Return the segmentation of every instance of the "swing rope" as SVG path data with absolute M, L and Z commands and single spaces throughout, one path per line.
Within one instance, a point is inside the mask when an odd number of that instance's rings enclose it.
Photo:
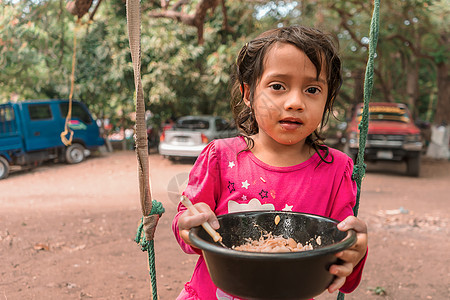
M 141 251 L 147 251 L 148 257 L 149 271 L 151 280 L 152 294 L 154 300 L 158 299 L 157 293 L 156 274 L 154 243 L 154 235 L 158 221 L 164 212 L 164 209 L 161 203 L 155 200 L 151 200 L 151 193 L 149 173 L 147 134 L 145 116 L 145 105 L 140 71 L 141 63 L 141 43 L 140 39 L 141 35 L 140 3 L 139 0 L 126 0 L 127 18 L 127 23 L 131 56 L 133 65 L 135 86 L 136 108 L 136 131 L 135 138 L 137 159 L 138 161 L 140 198 L 141 208 L 143 217 L 138 228 L 135 240 L 141 247 Z
M 86 13 L 81 11 L 82 15 L 78 15 L 77 19 L 75 23 L 73 41 L 73 45 L 72 64 L 70 80 L 70 89 L 69 96 L 68 109 L 65 120 L 64 131 L 60 132 L 60 136 L 62 143 L 66 146 L 71 146 L 74 134 L 73 130 L 70 127 L 70 123 L 72 116 L 73 97 L 75 80 L 75 73 L 77 60 L 76 56 L 77 48 L 77 35 L 81 27 L 86 24 L 89 25 L 92 21 L 90 20 L 84 23 L 82 21 L 82 16 Z M 67 134 L 69 136 L 67 139 Z
M 357 187 L 357 192 L 356 201 L 353 212 L 356 217 L 358 214 L 360 200 L 362 181 L 365 175 L 366 165 L 364 162 L 364 155 L 369 123 L 369 104 L 372 93 L 374 72 L 374 62 L 379 31 L 379 16 L 380 0 L 374 0 L 374 8 L 370 25 L 369 42 L 369 54 L 366 68 L 364 84 L 364 104 L 361 121 L 357 128 L 360 130 L 359 143 L 359 148 L 356 163 L 352 175 L 352 179 L 356 181 Z M 346 297 L 342 292 L 338 292 L 337 300 L 342 300 Z
M 146 233 L 149 231 L 145 229 L 146 218 L 142 216 L 137 232 L 135 239 L 136 243 L 141 246 L 141 251 L 147 251 L 148 255 L 149 275 L 150 273 L 152 292 L 153 298 L 154 300 L 158 299 L 157 294 L 156 270 L 155 257 L 154 242 L 153 237 L 154 233 L 154 229 L 156 229 L 156 223 L 154 223 L 153 231 L 150 234 L 153 236 L 149 239 Z M 153 199 L 152 204 L 152 209 L 150 213 L 152 215 L 158 215 L 159 217 L 164 213 L 164 209 L 161 203 Z
M 75 24 L 73 42 L 72 66 L 70 80 L 71 86 L 70 84 L 69 102 L 68 109 L 65 121 L 64 131 L 60 135 L 61 141 L 67 146 L 71 145 L 74 133 L 72 129 L 70 128 L 69 123 L 71 119 L 72 113 L 72 107 L 74 87 L 75 76 L 76 58 L 77 36 L 77 34 L 81 25 L 81 20 L 82 19 L 78 18 Z M 69 134 L 69 138 L 67 140 L 67 134 Z
M 374 2 L 374 9 L 370 26 L 369 41 L 369 53 L 364 82 L 364 104 L 361 121 L 357 128 L 360 130 L 359 144 L 359 148 L 356 163 L 353 171 L 352 178 L 357 182 L 357 197 L 355 206 L 353 210 L 356 217 L 358 213 L 362 179 L 364 178 L 366 166 L 364 163 L 364 155 L 369 123 L 369 103 L 372 92 L 374 72 L 374 62 L 376 51 L 376 47 L 378 39 L 379 27 L 379 9 L 380 1 L 376 0 Z

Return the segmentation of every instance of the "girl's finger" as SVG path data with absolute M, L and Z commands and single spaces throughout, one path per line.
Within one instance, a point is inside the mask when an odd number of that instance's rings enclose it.
M 197 214 L 199 215 L 194 215 L 189 211 L 188 210 L 184 212 L 182 216 L 180 216 L 178 223 L 179 231 L 187 229 L 188 230 L 193 227 L 199 226 L 204 222 L 208 221 L 208 217 L 205 213 Z
M 343 264 L 339 265 L 332 265 L 329 270 L 330 273 L 337 276 L 338 277 L 344 277 L 344 278 L 348 276 L 352 273 L 353 268 L 353 264 L 349 262 L 344 262 Z
M 338 229 L 342 231 L 346 231 L 350 229 L 354 229 L 357 233 L 367 233 L 367 227 L 366 223 L 359 219 L 353 216 L 349 216 L 337 225 Z
M 190 240 L 189 235 L 189 230 L 179 230 L 180 237 L 185 241 L 188 245 L 193 246 Z
M 357 259 L 358 261 L 361 255 L 358 251 L 354 250 L 344 250 L 346 251 L 342 251 L 336 254 L 336 257 L 346 262 L 351 262 L 352 264 L 352 269 L 355 264 L 356 266 Z
M 337 277 L 328 288 L 329 293 L 332 293 L 336 291 L 343 286 L 346 280 L 346 278 L 344 277 Z
M 212 229 L 217 229 L 220 227 L 219 224 L 218 220 L 216 216 L 211 209 L 206 203 L 199 203 L 195 205 L 198 211 L 206 215 L 207 217 L 205 221 L 206 221 L 214 228 Z

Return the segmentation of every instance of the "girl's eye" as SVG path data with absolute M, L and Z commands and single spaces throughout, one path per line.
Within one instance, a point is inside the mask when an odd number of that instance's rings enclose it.
M 311 87 L 307 89 L 307 92 L 313 94 L 319 93 L 320 91 L 320 89 L 316 87 Z
M 275 90 L 281 90 L 285 88 L 280 84 L 272 84 L 270 87 Z

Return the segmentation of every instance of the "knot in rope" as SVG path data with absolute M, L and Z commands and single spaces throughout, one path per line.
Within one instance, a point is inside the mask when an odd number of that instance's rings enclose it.
M 161 202 L 155 201 L 157 200 L 152 200 L 152 208 L 149 216 L 143 216 L 138 227 L 135 239 L 135 242 L 141 246 L 141 251 L 148 251 L 152 247 L 154 235 L 156 228 L 159 219 L 165 211 L 165 210 Z
M 161 202 L 155 201 L 157 200 L 152 200 L 152 208 L 150 214 L 158 214 L 160 218 L 165 211 L 165 210 Z
M 352 175 L 352 180 L 357 181 L 361 181 L 365 174 L 365 169 L 366 171 L 367 166 L 364 162 L 361 166 L 361 164 L 355 164 L 354 167 Z
M 151 278 L 152 294 L 153 300 L 158 300 L 157 288 L 156 277 L 156 268 L 155 259 L 154 242 L 153 238 L 157 223 L 159 219 L 165 211 L 163 204 L 155 200 L 152 200 L 152 208 L 148 216 L 143 216 L 138 227 L 135 239 L 136 243 L 141 246 L 141 250 L 147 252 L 148 256 L 149 273 Z

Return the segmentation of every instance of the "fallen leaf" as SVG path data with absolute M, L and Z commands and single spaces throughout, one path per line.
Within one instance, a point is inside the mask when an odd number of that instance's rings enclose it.
M 40 250 L 49 251 L 50 248 L 48 244 L 40 243 L 38 243 L 34 245 L 34 249 L 36 250 Z

